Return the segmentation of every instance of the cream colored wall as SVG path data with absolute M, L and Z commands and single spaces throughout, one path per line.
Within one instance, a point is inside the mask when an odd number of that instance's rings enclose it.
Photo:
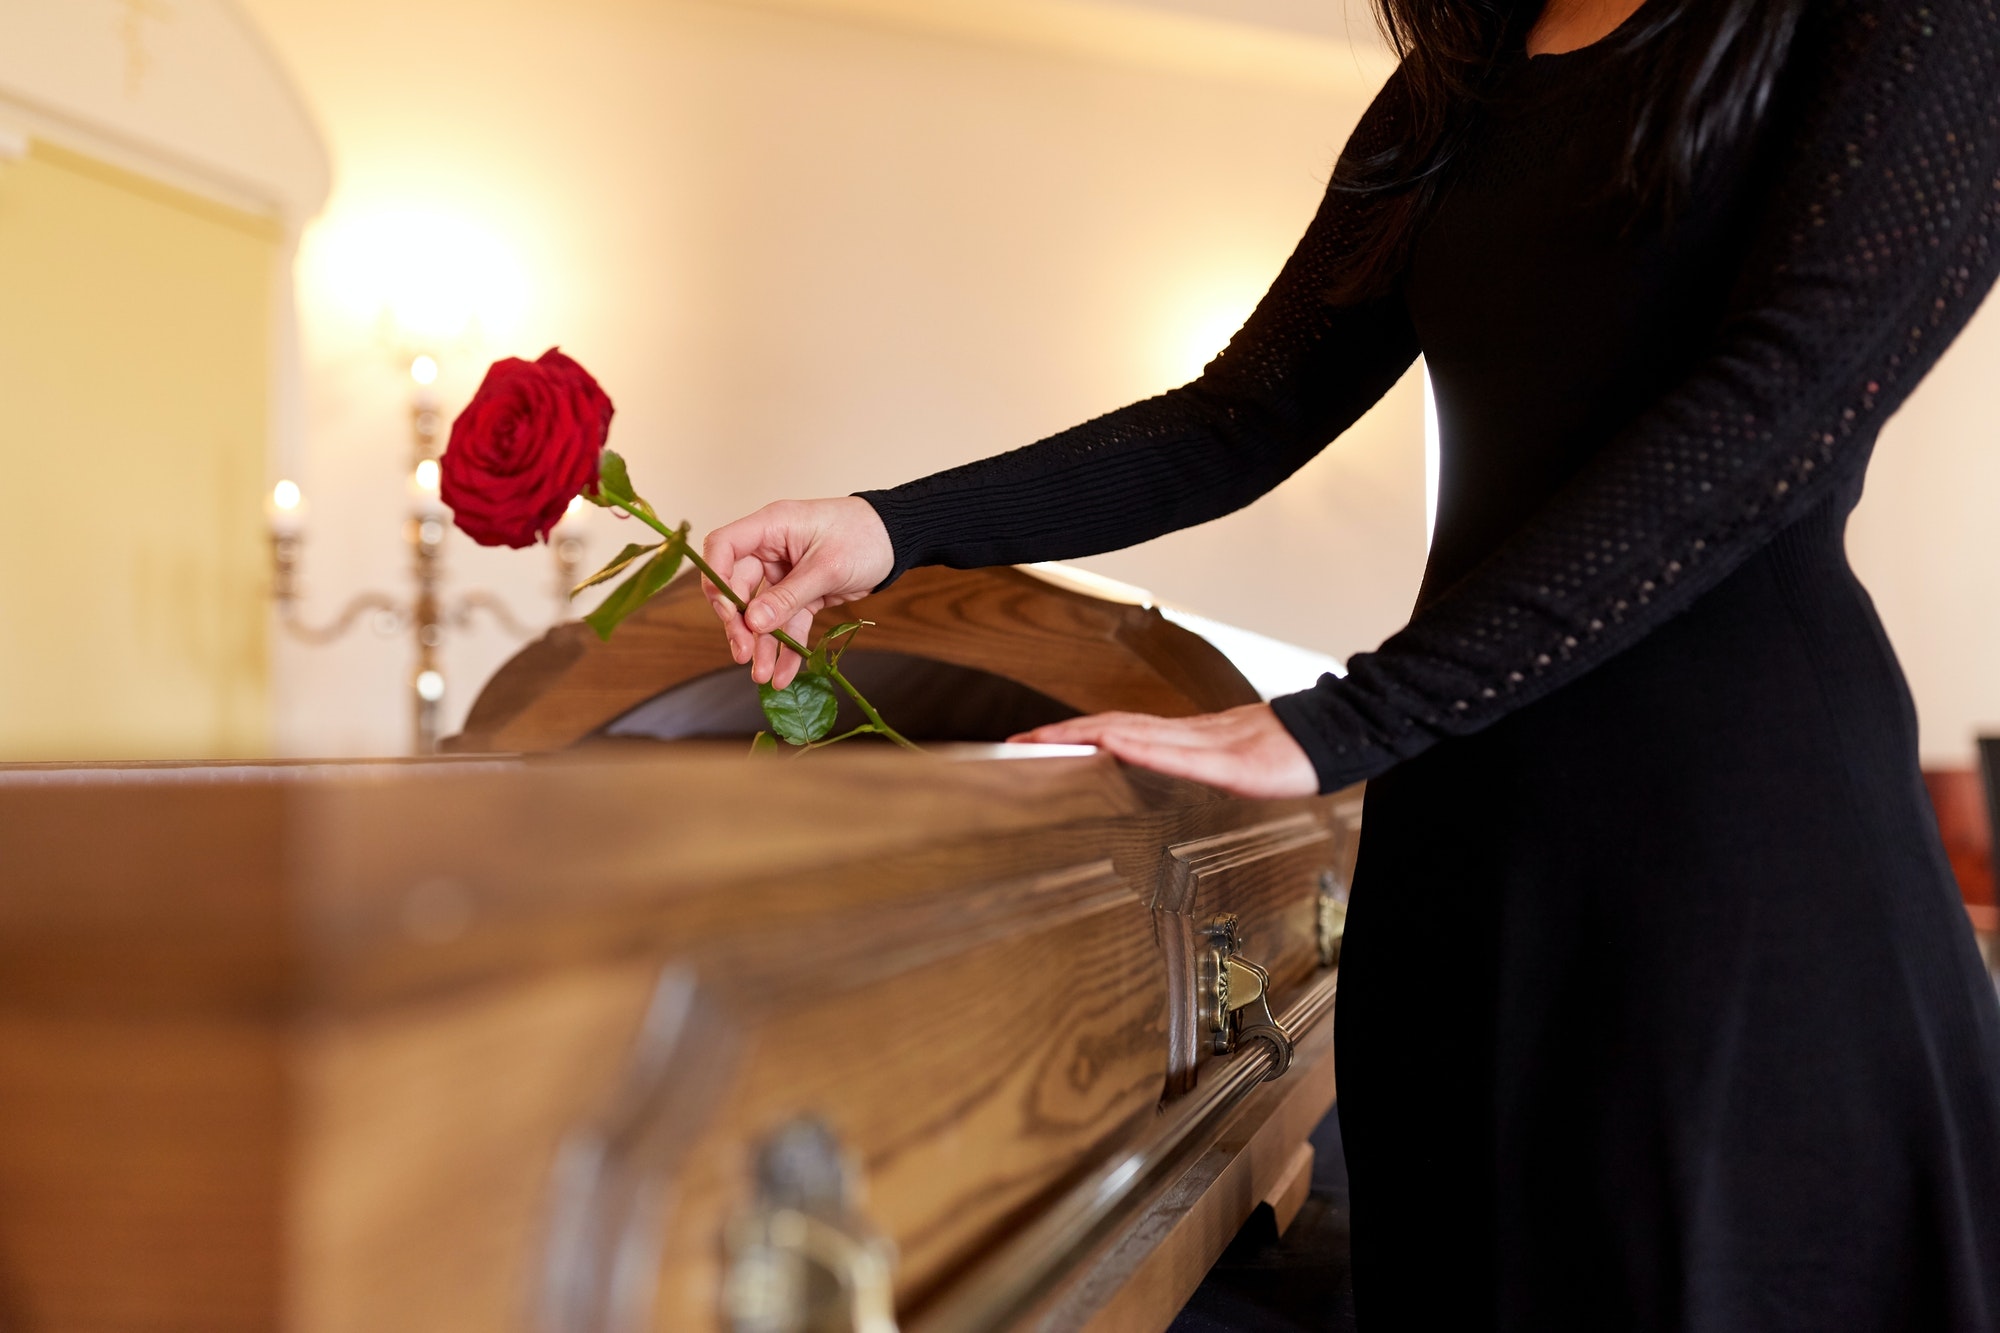
M 305 487 L 312 507 L 305 573 L 315 616 L 361 586 L 401 588 L 407 385 L 373 299 L 386 236 L 457 237 L 454 250 L 486 253 L 503 279 L 485 294 L 487 335 L 447 357 L 440 391 L 455 409 L 489 356 L 561 345 L 600 375 L 620 409 L 612 437 L 661 507 L 707 528 L 775 496 L 836 493 L 897 480 L 1015 445 L 1185 380 L 1218 347 L 1281 263 L 1315 208 L 1329 164 L 1370 91 L 1364 68 L 1260 80 L 1187 60 L 1133 64 L 1092 58 L 1028 40 L 990 41 L 725 3 L 249 0 L 248 7 L 294 72 L 330 138 L 338 186 L 301 252 L 301 298 L 309 382 Z M 1240 516 L 1088 563 L 1198 611 L 1341 654 L 1372 645 L 1402 621 L 1423 560 L 1421 404 L 1413 382 L 1278 494 Z M 365 634 L 331 649 L 278 645 L 281 743 L 293 752 L 388 752 L 405 744 L 407 648 Z M 544 553 L 477 550 L 454 534 L 448 554 L 457 583 L 503 590 L 524 613 L 549 605 Z M 486 626 L 455 637 L 447 650 L 452 718 L 515 642 Z M 616 549 L 621 525 L 594 513 L 589 537 L 599 559 Z
M 1862 502 L 1850 524 L 1848 545 L 1852 562 L 1872 594 L 1918 702 L 1925 763 L 1938 766 L 1971 766 L 1976 734 L 2000 734 L 2000 393 L 2000 304 L 1991 299 L 1883 433 Z
M 295 225 L 315 213 L 327 190 L 327 161 L 311 121 L 281 68 L 272 63 L 260 35 L 229 0 L 8 0 L 0 6 L 0 127 L 31 131 L 114 164 L 259 214 L 269 213 Z
M 286 78 L 230 0 L 7 0 L 0 13 L 0 463 L 11 513 L 0 531 L 0 759 L 260 754 L 269 749 L 263 503 L 272 452 L 282 450 L 297 398 L 288 347 L 290 293 L 289 241 L 326 193 L 326 156 Z
M 38 145 L 27 159 L 0 166 L 0 464 L 9 506 L 0 547 L 0 759 L 249 755 L 268 748 L 261 486 L 266 467 L 270 285 L 280 233 L 274 224 L 146 181 L 73 153 Z

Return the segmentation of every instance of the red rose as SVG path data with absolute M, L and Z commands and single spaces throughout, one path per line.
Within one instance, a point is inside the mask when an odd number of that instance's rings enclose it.
M 523 548 L 542 538 L 560 520 L 570 500 L 595 483 L 614 408 L 590 373 L 553 347 L 533 363 L 512 357 L 493 363 L 473 399 L 455 420 L 441 465 L 441 496 L 461 530 L 481 544 Z

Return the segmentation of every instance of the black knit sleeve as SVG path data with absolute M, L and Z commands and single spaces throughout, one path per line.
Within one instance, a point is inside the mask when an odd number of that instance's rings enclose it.
M 1275 701 L 1277 713 L 1310 754 L 1326 791 L 1371 776 L 1444 737 L 1474 732 L 1602 663 L 1695 601 L 1791 522 L 1858 480 L 1878 430 L 1969 318 L 1994 280 L 2000 194 L 2000 15 L 1989 0 L 1830 0 L 1811 7 L 1788 66 L 1786 138 L 1731 310 L 1693 371 L 1612 440 L 1532 521 L 1374 653 L 1352 658 L 1348 676 Z
M 1418 342 L 1398 295 L 1338 308 L 1326 296 L 1354 242 L 1363 205 L 1349 192 L 1330 188 L 1306 235 L 1242 330 L 1194 383 L 1103 416 L 1034 444 L 886 490 L 859 492 L 881 515 L 894 545 L 895 563 L 884 587 L 913 565 L 942 564 L 961 568 L 1078 557 L 1128 546 L 1238 510 L 1277 486 L 1370 408 L 1415 360 Z M 1399 133 L 1400 80 L 1392 77 L 1350 138 L 1348 152 L 1368 151 Z

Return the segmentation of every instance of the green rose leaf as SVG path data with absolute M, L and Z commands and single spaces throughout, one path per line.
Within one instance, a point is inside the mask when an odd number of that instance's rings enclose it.
M 838 704 L 833 685 L 826 676 L 813 672 L 802 671 L 785 690 L 776 690 L 766 683 L 758 686 L 762 709 L 774 732 L 793 746 L 803 746 L 819 740 L 831 730 L 835 720 Z
M 606 597 L 600 605 L 582 619 L 601 637 L 607 640 L 618 625 L 669 583 L 678 571 L 686 550 L 687 525 L 683 524 L 673 539 L 666 543 L 635 573 Z
M 614 501 L 632 505 L 638 504 L 638 497 L 630 479 L 625 459 L 615 451 L 607 448 L 600 454 L 599 471 L 599 484 L 594 493 L 585 496 L 601 506 L 610 506 Z
M 806 657 L 803 670 L 817 674 L 830 675 L 837 666 L 843 653 L 850 644 L 842 641 L 873 622 L 857 621 L 844 623 L 827 632 Z
M 818 645 L 815 651 L 820 654 L 830 653 L 830 663 L 835 666 L 852 642 L 840 642 L 856 633 L 859 629 L 872 625 L 870 621 L 856 621 L 844 623 L 827 632 Z
M 777 738 L 767 731 L 760 731 L 755 734 L 751 743 L 750 751 L 752 755 L 767 753 L 775 753 L 778 748 Z
M 662 543 L 646 544 L 629 544 L 610 562 L 597 572 L 570 590 L 569 596 L 573 598 L 584 590 L 609 580 L 627 568 L 642 555 L 657 549 Z

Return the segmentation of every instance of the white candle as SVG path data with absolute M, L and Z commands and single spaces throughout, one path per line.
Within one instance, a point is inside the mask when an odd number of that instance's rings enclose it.
M 274 485 L 266 505 L 268 526 L 273 535 L 286 537 L 298 535 L 302 528 L 305 514 L 305 506 L 300 486 L 290 479 L 281 479 Z
M 417 462 L 411 474 L 409 489 L 418 518 L 443 519 L 447 512 L 440 499 L 441 468 L 437 459 L 424 458 Z

